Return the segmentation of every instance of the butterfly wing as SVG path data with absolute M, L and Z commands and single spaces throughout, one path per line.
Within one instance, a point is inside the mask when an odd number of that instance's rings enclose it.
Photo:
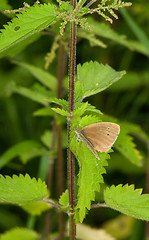
M 98 123 L 95 123 L 87 126 L 83 128 L 82 129 L 83 134 L 85 135 L 87 139 L 91 142 L 96 150 L 100 152 L 107 152 L 112 146 L 116 140 L 120 131 L 120 126 L 117 124 L 109 122 L 102 122 Z

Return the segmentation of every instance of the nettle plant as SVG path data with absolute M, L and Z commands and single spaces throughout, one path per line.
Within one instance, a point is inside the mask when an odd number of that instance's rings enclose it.
M 112 122 L 120 124 L 120 133 L 114 145 L 115 149 L 137 166 L 141 166 L 142 162 L 141 157 L 133 142 L 133 138 L 128 135 L 131 130 L 138 131 L 139 128 L 128 123 L 122 123 L 112 117 L 102 114 L 101 111 L 89 103 L 82 101 L 87 97 L 98 93 L 104 90 L 123 77 L 125 71 L 117 72 L 108 65 L 104 65 L 97 62 L 90 61 L 76 67 L 76 53 L 77 27 L 80 26 L 82 30 L 78 29 L 78 36 L 86 38 L 100 46 L 105 45 L 95 38 L 91 31 L 94 23 L 92 19 L 84 18 L 85 15 L 96 13 L 103 17 L 106 20 L 112 22 L 112 17 L 118 18 L 114 11 L 132 4 L 118 0 L 101 0 L 95 9 L 91 7 L 95 0 L 91 0 L 88 4 L 85 0 L 72 0 L 70 3 L 61 1 L 56 5 L 50 3 L 46 4 L 40 4 L 38 0 L 32 7 L 24 2 L 24 7 L 17 10 L 8 10 L 4 13 L 17 13 L 17 16 L 1 30 L 0 39 L 0 56 L 14 56 L 30 43 L 39 38 L 41 32 L 45 29 L 47 34 L 60 24 L 59 32 L 56 36 L 50 53 L 47 54 L 45 67 L 48 68 L 55 56 L 56 49 L 61 48 L 60 66 L 62 66 L 64 51 L 69 53 L 68 100 L 62 99 L 61 93 L 63 73 L 63 69 L 59 69 L 58 84 L 56 77 L 44 70 L 26 63 L 14 61 L 14 63 L 24 68 L 37 78 L 41 85 L 37 85 L 30 89 L 14 84 L 11 87 L 11 91 L 22 95 L 43 105 L 43 107 L 34 112 L 34 116 L 53 116 L 54 120 L 53 128 L 53 132 L 47 131 L 41 137 L 42 143 L 31 140 L 22 142 L 12 147 L 1 156 L 0 163 L 1 168 L 11 161 L 14 157 L 19 156 L 24 164 L 34 157 L 41 156 L 45 165 L 44 158 L 48 159 L 48 164 L 46 161 L 46 170 L 49 164 L 48 178 L 50 179 L 51 173 L 53 166 L 53 159 L 57 158 L 58 152 L 58 167 L 62 165 L 62 154 L 61 149 L 62 145 L 66 147 L 65 142 L 61 140 L 62 127 L 67 121 L 68 156 L 66 157 L 68 166 L 68 188 L 62 194 L 62 186 L 63 176 L 61 167 L 58 178 L 59 184 L 59 200 L 55 201 L 50 198 L 51 181 L 48 179 L 48 186 L 40 179 L 31 178 L 27 173 L 26 175 L 0 176 L 0 203 L 14 204 L 19 206 L 32 215 L 39 215 L 53 207 L 59 210 L 60 214 L 65 213 L 69 215 L 69 239 L 76 239 L 76 224 L 83 221 L 86 216 L 87 212 L 93 208 L 107 207 L 136 218 L 149 221 L 149 194 L 141 194 L 143 189 L 135 189 L 134 185 L 122 185 L 106 187 L 104 191 L 104 203 L 91 204 L 95 199 L 95 192 L 100 192 L 100 185 L 104 183 L 103 174 L 106 174 L 105 166 L 108 166 L 108 161 L 113 150 L 111 149 L 107 152 L 98 152 L 99 160 L 90 150 L 83 141 L 79 141 L 76 135 L 75 128 L 80 129 L 93 123 L 106 122 Z M 38 239 L 38 234 L 26 229 L 15 229 L 5 234 L 10 235 L 12 240 L 13 234 L 19 234 L 20 238 L 26 235 L 27 239 Z M 75 179 L 75 158 L 78 160 L 79 172 Z M 59 133 L 58 150 L 56 150 L 55 135 L 57 131 Z M 64 239 L 64 229 L 61 228 L 60 239 Z M 47 225 L 47 240 L 50 233 Z M 121 39 L 125 45 L 127 44 L 126 39 Z M 50 224 L 48 220 L 46 224 Z

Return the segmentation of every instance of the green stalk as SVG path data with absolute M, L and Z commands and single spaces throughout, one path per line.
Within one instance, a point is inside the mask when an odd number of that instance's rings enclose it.
M 72 210 L 72 214 L 70 216 L 69 222 L 69 226 L 70 240 L 75 240 L 76 238 L 76 227 L 74 219 L 75 196 L 75 163 L 73 154 L 70 149 L 69 147 L 70 139 L 71 119 L 72 118 L 68 118 L 68 180 L 69 198 L 69 202 L 71 206 Z M 75 82 L 75 78 L 76 54 L 76 24 L 75 22 L 71 22 L 70 25 L 70 50 L 69 69 L 69 111 L 71 114 L 74 110 L 74 98 Z M 76 5 L 76 0 L 72 0 L 71 3 L 71 4 L 75 9 Z

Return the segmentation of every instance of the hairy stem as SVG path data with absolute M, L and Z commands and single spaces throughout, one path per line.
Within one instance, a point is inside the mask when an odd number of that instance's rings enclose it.
M 91 205 L 91 209 L 95 208 L 104 207 L 110 207 L 105 203 L 98 203 L 100 204 L 95 204 Z
M 76 227 L 74 219 L 74 215 L 75 199 L 75 166 L 74 157 L 69 147 L 70 137 L 71 120 L 69 117 L 68 122 L 68 182 L 69 196 L 69 200 L 72 210 L 72 214 L 70 214 L 69 225 L 70 240 L 75 240 L 76 238 Z M 75 81 L 75 77 L 76 53 L 76 26 L 75 22 L 71 22 L 70 25 L 71 26 L 70 31 L 70 51 L 69 70 L 69 111 L 70 113 L 74 111 L 74 95 Z M 76 7 L 76 0 L 72 0 L 71 3 L 74 8 Z

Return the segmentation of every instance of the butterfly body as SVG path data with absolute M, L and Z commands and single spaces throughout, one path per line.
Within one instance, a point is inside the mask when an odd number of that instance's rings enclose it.
M 117 124 L 109 122 L 98 122 L 100 123 L 95 123 L 84 127 L 80 130 L 75 128 L 76 129 L 74 129 L 76 133 L 77 139 L 83 141 L 86 146 L 90 149 L 97 159 L 99 159 L 98 155 L 96 151 L 96 150 L 100 152 L 107 152 L 112 146 L 116 140 L 120 131 L 120 126 Z
M 73 130 L 75 130 L 78 141 L 82 140 L 81 141 L 87 146 L 85 147 L 89 147 L 88 148 L 95 156 L 99 161 L 100 159 L 95 149 L 94 148 L 93 144 L 91 143 L 89 139 L 87 139 L 82 130 L 80 130 L 76 128 Z

